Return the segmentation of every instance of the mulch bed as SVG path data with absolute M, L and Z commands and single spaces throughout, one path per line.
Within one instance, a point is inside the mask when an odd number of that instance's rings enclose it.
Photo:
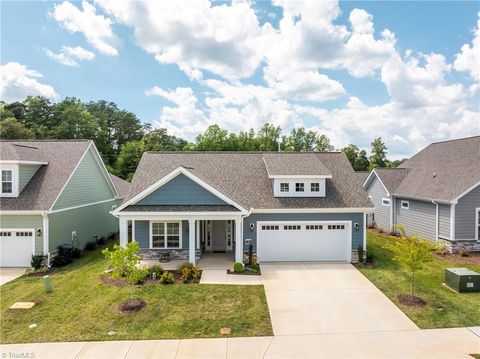
M 227 274 L 242 275 L 250 275 L 257 276 L 261 275 L 261 273 L 260 266 L 257 272 L 250 271 L 246 269 L 245 269 L 241 272 L 236 272 L 232 270 L 228 269 L 227 272 Z
M 398 294 L 397 297 L 401 304 L 408 306 L 415 306 L 419 307 L 424 306 L 427 304 L 422 298 L 405 294 Z
M 122 280 L 113 279 L 109 276 L 107 275 L 103 275 L 99 278 L 106 284 L 107 284 L 121 287 L 131 285 L 127 282 Z
M 380 230 L 376 228 L 369 228 L 368 231 L 378 236 L 386 237 L 390 237 L 391 236 L 391 232 L 383 230 Z
M 122 280 L 112 279 L 109 275 L 105 274 L 100 277 L 100 278 L 104 283 L 110 285 L 119 286 L 121 287 L 131 285 L 126 281 Z M 168 272 L 172 273 L 174 277 L 174 284 L 189 284 L 194 282 L 187 283 L 183 283 L 180 272 L 176 270 L 168 270 Z M 160 282 L 159 278 L 155 279 L 149 278 L 145 279 L 145 280 L 143 284 L 137 284 L 140 285 L 155 285 L 160 284 Z
M 453 262 L 461 264 L 467 264 L 480 265 L 480 253 L 474 252 L 472 252 L 466 257 L 456 253 L 454 254 L 450 254 L 450 253 L 442 255 L 438 254 L 436 254 L 437 257 Z
M 144 300 L 140 299 L 134 299 L 133 301 L 129 299 L 118 306 L 118 310 L 125 314 L 134 313 L 139 311 L 145 308 L 147 304 Z

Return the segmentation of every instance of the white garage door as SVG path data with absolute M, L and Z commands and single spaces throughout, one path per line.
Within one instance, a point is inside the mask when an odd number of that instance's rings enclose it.
M 345 261 L 349 262 L 351 257 L 351 235 L 350 222 L 258 222 L 257 236 L 258 256 L 260 262 L 271 261 Z
M 0 267 L 29 267 L 32 254 L 34 253 L 34 230 L 32 229 L 13 230 L 9 229 L 0 229 Z

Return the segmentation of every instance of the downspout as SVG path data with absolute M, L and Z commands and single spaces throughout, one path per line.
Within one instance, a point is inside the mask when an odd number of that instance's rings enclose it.
M 439 239 L 439 203 L 434 200 L 432 200 L 432 203 L 436 205 L 436 210 L 435 233 L 435 240 L 438 241 Z
M 48 212 L 44 211 L 46 212 L 42 212 L 42 216 L 43 236 L 43 254 L 46 256 L 47 260 L 47 266 L 50 267 L 50 262 L 49 241 L 49 225 Z

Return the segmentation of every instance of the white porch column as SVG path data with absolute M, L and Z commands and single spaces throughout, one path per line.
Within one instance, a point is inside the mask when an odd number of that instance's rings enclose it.
M 196 264 L 195 247 L 196 243 L 195 238 L 195 222 L 197 222 L 193 219 L 188 219 L 189 225 L 189 261 L 194 265 Z
M 128 220 L 120 217 L 119 220 L 119 231 L 120 241 L 120 245 L 124 247 L 127 245 L 128 241 Z
M 243 263 L 243 235 L 242 231 L 243 223 L 243 219 L 241 218 L 235 220 L 235 262 Z

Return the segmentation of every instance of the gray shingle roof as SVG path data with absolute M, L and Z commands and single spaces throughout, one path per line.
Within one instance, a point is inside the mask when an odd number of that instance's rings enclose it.
M 400 184 L 407 175 L 408 173 L 408 169 L 398 168 L 376 168 L 375 171 L 386 188 L 389 193 L 394 193 Z
M 48 165 L 42 165 L 17 198 L 0 198 L 0 209 L 5 210 L 47 210 L 50 208 L 79 161 L 89 146 L 93 142 L 88 140 L 79 140 L 71 141 L 67 140 L 23 141 L 1 141 L 0 142 L 1 160 L 40 160 L 48 162 Z M 11 155 L 15 158 L 6 157 Z
M 118 192 L 121 197 L 125 197 L 129 194 L 131 185 L 129 181 L 124 180 L 121 178 L 110 173 L 109 174 L 110 176 L 114 185 Z
M 129 199 L 147 188 L 169 173 L 181 166 L 244 208 L 268 209 L 311 208 L 349 208 L 368 207 L 372 206 L 365 191 L 356 178 L 352 167 L 343 153 L 321 153 L 299 154 L 299 158 L 306 155 L 310 161 L 315 158 L 328 170 L 333 179 L 326 179 L 326 197 L 320 198 L 282 198 L 274 197 L 271 180 L 268 176 L 264 160 L 265 154 L 271 159 L 275 157 L 275 161 L 280 161 L 285 157 L 289 162 L 292 157 L 290 153 L 232 152 L 147 152 L 143 155 L 132 181 L 132 186 Z
M 431 144 L 408 160 L 401 165 L 402 168 L 408 169 L 408 173 L 394 192 L 394 195 L 447 201 L 451 201 L 480 181 L 480 136 L 466 138 L 436 143 Z
M 300 175 L 305 175 L 309 176 L 314 175 L 329 175 L 331 174 L 319 157 L 317 153 L 284 153 L 280 156 L 276 153 L 264 153 L 263 157 L 267 171 L 269 176 Z
M 363 185 L 369 176 L 370 175 L 370 171 L 355 171 L 355 174 L 359 182 Z

